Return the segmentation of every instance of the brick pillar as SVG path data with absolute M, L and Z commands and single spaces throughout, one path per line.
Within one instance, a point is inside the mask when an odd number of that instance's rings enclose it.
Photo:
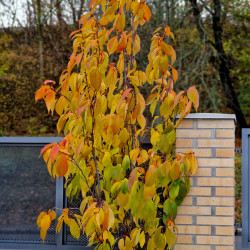
M 178 207 L 178 213 L 176 221 L 179 234 L 175 250 L 234 250 L 234 170 L 235 116 L 226 114 L 191 114 L 184 119 L 177 131 L 176 152 L 183 153 L 190 149 L 195 152 L 198 159 L 199 168 L 196 174 L 192 179 L 190 192 L 180 207 Z

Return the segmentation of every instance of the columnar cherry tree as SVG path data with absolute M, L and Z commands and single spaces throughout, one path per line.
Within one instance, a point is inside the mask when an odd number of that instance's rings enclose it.
M 58 132 L 64 131 L 65 137 L 61 142 L 48 144 L 41 151 L 50 175 L 55 178 L 65 178 L 66 193 L 69 199 L 80 195 L 82 199 L 78 214 L 66 207 L 57 219 L 56 232 L 60 231 L 63 222 L 69 227 L 72 235 L 78 239 L 81 233 L 87 236 L 90 244 L 100 249 L 111 249 L 117 244 L 120 249 L 170 249 L 176 242 L 177 229 L 175 223 L 177 209 L 190 189 L 190 175 L 197 171 L 197 160 L 191 151 L 181 154 L 176 153 L 174 149 L 176 134 L 175 129 L 190 111 L 192 106 L 197 110 L 199 103 L 198 93 L 194 85 L 186 91 L 175 93 L 173 89 L 179 75 L 173 66 L 176 58 L 175 49 L 165 41 L 174 40 L 174 36 L 169 27 L 161 27 L 155 30 L 148 58 L 149 62 L 145 72 L 137 69 L 136 54 L 140 52 L 140 38 L 137 33 L 138 27 L 148 22 L 151 16 L 150 9 L 144 0 L 92 0 L 89 7 L 90 12 L 82 16 L 79 22 L 79 29 L 70 35 L 74 39 L 73 50 L 67 68 L 62 72 L 58 88 L 54 81 L 46 80 L 36 92 L 35 100 L 44 99 L 49 112 L 57 112 L 60 116 L 57 125 Z M 52 221 L 56 218 L 55 208 L 40 214 L 37 220 L 43 242 Z M 143 149 L 141 142 L 142 137 L 149 137 L 152 147 L 148 150 Z M 140 90 L 146 83 L 151 89 L 151 93 L 145 100 Z M 148 125 L 144 115 L 145 108 L 149 108 L 152 116 L 152 124 Z M 103 16 L 98 15 L 101 11 Z

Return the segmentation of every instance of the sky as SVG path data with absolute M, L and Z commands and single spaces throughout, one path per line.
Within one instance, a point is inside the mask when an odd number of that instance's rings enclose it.
M 0 0 L 0 28 L 1 27 L 19 26 L 17 20 L 15 20 L 18 19 L 23 26 L 24 26 L 26 17 L 25 12 L 26 1 L 24 0 Z M 14 23 L 11 17 L 13 16 L 16 11 L 16 18 L 14 21 Z M 3 6 L 1 3 L 2 2 L 7 3 L 8 7 Z

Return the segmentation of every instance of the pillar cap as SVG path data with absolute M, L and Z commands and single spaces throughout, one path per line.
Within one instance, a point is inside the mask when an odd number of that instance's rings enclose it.
M 191 113 L 184 118 L 186 119 L 215 119 L 230 120 L 234 120 L 236 124 L 236 118 L 235 114 L 230 114 L 214 113 Z M 179 115 L 176 117 L 178 118 L 181 116 Z

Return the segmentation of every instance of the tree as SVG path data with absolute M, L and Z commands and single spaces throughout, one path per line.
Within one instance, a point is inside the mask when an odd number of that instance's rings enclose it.
M 208 41 L 206 32 L 203 26 L 201 12 L 197 2 L 197 0 L 189 0 L 191 4 L 196 23 L 200 38 L 202 40 L 213 46 L 217 53 L 217 57 L 214 57 L 215 61 L 214 65 L 218 71 L 222 87 L 227 97 L 228 107 L 235 112 L 238 121 L 241 128 L 248 127 L 247 123 L 239 103 L 237 96 L 233 87 L 232 80 L 230 74 L 230 66 L 229 59 L 226 54 L 224 49 L 223 42 L 223 35 L 222 16 L 221 11 L 222 7 L 221 0 L 213 0 L 211 9 L 207 5 L 207 3 L 203 3 L 206 5 L 206 9 L 211 16 L 212 22 L 213 38 L 214 42 Z
M 137 69 L 136 55 L 140 50 L 140 38 L 137 33 L 137 27 L 146 23 L 151 18 L 151 11 L 145 1 L 120 1 L 92 0 L 90 4 L 90 12 L 82 16 L 79 22 L 81 28 L 70 35 L 74 38 L 72 54 L 67 69 L 62 72 L 58 88 L 53 80 L 46 80 L 36 92 L 36 100 L 44 99 L 49 112 L 56 111 L 60 116 L 57 125 L 58 132 L 64 129 L 65 137 L 61 142 L 46 145 L 41 151 L 51 176 L 65 179 L 68 199 L 81 194 L 82 200 L 79 210 L 81 215 L 75 214 L 66 207 L 58 218 L 57 233 L 61 229 L 63 222 L 69 225 L 72 236 L 79 238 L 81 231 L 88 236 L 90 244 L 95 244 L 103 249 L 112 249 L 117 242 L 120 249 L 147 248 L 147 249 L 166 248 L 170 249 L 176 242 L 176 230 L 174 222 L 177 212 L 177 208 L 182 202 L 190 188 L 189 176 L 197 171 L 197 161 L 193 153 L 189 151 L 182 155 L 176 154 L 174 149 L 175 137 L 175 129 L 190 111 L 192 106 L 197 110 L 199 103 L 198 93 L 194 86 L 177 94 L 172 90 L 179 75 L 173 66 L 176 56 L 173 47 L 167 43 L 166 39 L 175 38 L 169 27 L 159 28 L 154 32 L 148 57 L 149 63 L 145 72 Z M 39 214 L 37 221 L 43 241 L 51 223 L 56 217 L 55 210 Z M 143 114 L 147 105 L 153 117 L 152 126 L 146 127 L 147 122 Z M 141 148 L 141 138 L 149 135 L 152 148 L 148 150 Z M 148 81 L 152 92 L 145 100 L 140 90 Z M 125 233 L 118 239 L 114 238 L 122 229 Z M 103 14 L 99 20 L 97 13 L 101 9 Z

